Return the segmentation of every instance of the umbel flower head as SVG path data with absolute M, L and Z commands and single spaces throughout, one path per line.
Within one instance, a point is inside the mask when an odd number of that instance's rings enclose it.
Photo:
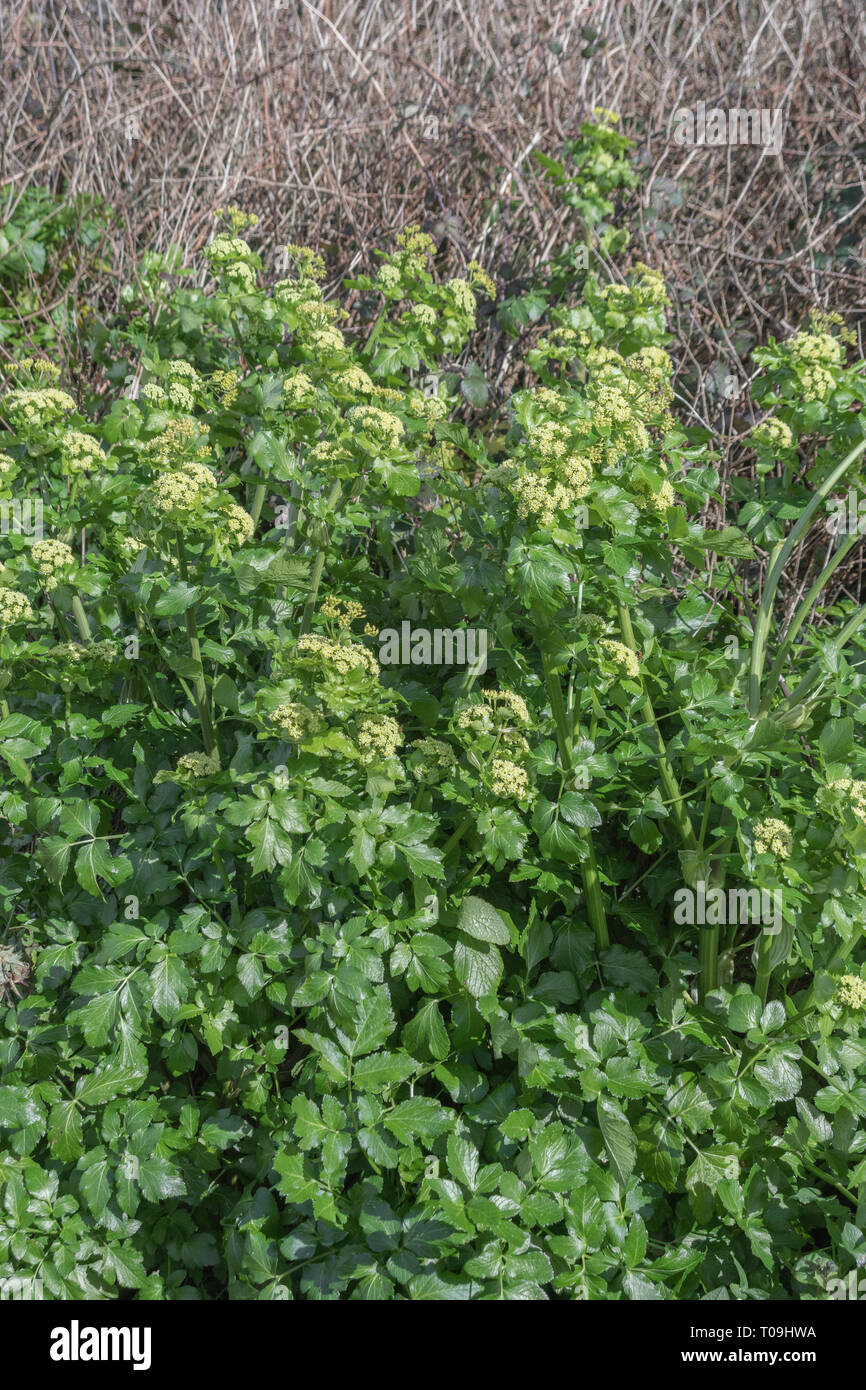
M 61 441 L 61 458 L 64 475 L 71 475 L 87 472 L 95 472 L 105 461 L 105 457 L 98 442 L 90 436 L 80 431 L 66 431 Z
M 34 620 L 35 615 L 26 595 L 17 590 L 6 588 L 0 588 L 0 629 L 8 628 L 22 622 Z
M 756 446 L 778 450 L 788 450 L 794 446 L 794 435 L 789 425 L 778 417 L 770 417 L 753 428 L 749 437 Z
M 169 783 L 190 787 L 201 780 L 211 777 L 220 771 L 220 760 L 217 754 L 210 755 L 203 752 L 181 754 L 174 770 L 159 770 L 154 777 L 154 786 Z
M 457 764 L 457 758 L 450 745 L 441 740 L 427 737 L 414 741 L 411 746 L 410 765 L 412 774 L 418 782 L 433 783 L 441 781 Z
M 378 676 L 380 671 L 379 663 L 368 650 L 359 643 L 351 642 L 338 642 L 318 634 L 304 634 L 298 639 L 297 650 L 299 657 L 311 661 L 322 668 L 331 670 L 341 675 L 356 671 L 363 671 L 372 676 Z
M 71 568 L 75 562 L 75 558 L 69 546 L 62 542 L 52 539 L 47 539 L 33 544 L 31 555 L 31 561 L 47 592 L 55 589 L 61 581 L 62 572 Z
M 530 787 L 528 775 L 524 769 L 515 763 L 505 759 L 494 759 L 491 766 L 492 782 L 492 789 L 495 796 L 505 799 L 526 800 L 529 794 Z
M 47 424 L 76 409 L 75 400 L 65 392 L 54 388 L 41 388 L 29 390 L 14 390 L 6 393 L 2 401 L 2 408 L 14 424 L 19 427 L 36 424 Z
M 484 689 L 482 692 L 483 698 L 487 703 L 510 713 L 515 720 L 526 725 L 530 722 L 529 710 L 523 697 L 510 690 Z
M 269 716 L 270 723 L 285 740 L 299 742 L 313 734 L 321 726 L 322 720 L 316 712 L 299 703 L 284 703 L 274 709 Z
M 838 996 L 841 1003 L 850 1009 L 859 1011 L 866 1007 L 866 980 L 851 974 L 843 975 L 839 982 Z
M 637 655 L 624 643 L 614 639 L 602 639 L 599 643 L 599 647 L 606 659 L 622 674 L 631 679 L 638 680 L 640 673 L 640 665 Z
M 759 821 L 754 825 L 753 838 L 756 851 L 761 854 L 768 853 L 781 861 L 789 858 L 793 849 L 793 835 L 787 824 L 779 819 L 770 817 Z
M 361 758 L 364 763 L 368 764 L 380 759 L 392 758 L 403 741 L 402 730 L 395 720 L 387 715 L 376 719 L 367 719 L 362 722 L 357 738 L 357 743 L 361 753 Z
M 862 823 L 866 823 L 866 782 L 846 777 L 832 781 L 828 784 L 828 791 L 846 806 L 856 820 Z
M 353 622 L 365 618 L 366 614 L 363 606 L 359 601 L 352 599 L 346 599 L 333 595 L 328 595 L 321 604 L 319 611 L 324 618 L 338 622 L 343 627 L 347 627 Z
M 155 481 L 150 490 L 151 505 L 159 513 L 187 513 L 196 509 L 210 490 L 215 490 L 217 486 L 215 474 L 207 466 L 197 463 L 187 463 L 176 469 L 163 474 Z

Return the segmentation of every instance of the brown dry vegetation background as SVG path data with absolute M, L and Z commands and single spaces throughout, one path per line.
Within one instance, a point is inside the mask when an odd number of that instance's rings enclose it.
M 866 307 L 866 87 L 861 56 L 866 50 L 864 1 L 613 0 L 506 3 L 502 0 L 66 0 L 3 0 L 2 21 L 4 91 L 0 183 L 100 194 L 116 211 L 106 299 L 130 276 L 140 248 L 178 243 L 192 253 L 211 235 L 213 208 L 232 201 L 260 215 L 257 244 L 270 268 L 283 242 L 309 242 L 325 252 L 333 277 L 362 266 L 408 222 L 419 221 L 440 243 L 443 269 L 456 270 L 475 255 L 507 290 L 576 234 L 572 213 L 556 201 L 533 156 L 536 150 L 556 155 L 596 104 L 617 110 L 636 144 L 644 182 L 626 211 L 635 254 L 663 270 L 675 299 L 678 379 L 686 410 L 722 435 L 723 454 L 743 425 L 721 397 L 720 378 L 749 376 L 748 348 L 794 330 L 813 306 L 839 311 L 861 334 Z M 703 99 L 708 106 L 782 108 L 785 140 L 780 155 L 754 147 L 684 148 L 672 142 L 672 113 Z

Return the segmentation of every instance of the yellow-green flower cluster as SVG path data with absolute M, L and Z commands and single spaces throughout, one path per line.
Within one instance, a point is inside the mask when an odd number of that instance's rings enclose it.
M 7 628 L 24 621 L 32 621 L 35 615 L 26 595 L 14 589 L 0 588 L 0 628 Z
M 308 374 L 302 371 L 296 371 L 290 376 L 284 379 L 282 390 L 283 398 L 287 406 L 292 409 L 299 409 L 314 403 L 316 399 L 316 388 Z
M 412 745 L 411 772 L 418 782 L 437 782 L 446 776 L 457 764 L 457 758 L 450 745 L 441 740 L 427 737 L 414 741 Z
M 233 369 L 229 370 L 218 369 L 212 373 L 210 380 L 212 388 L 222 405 L 227 407 L 231 405 L 238 395 L 239 372 Z
M 515 692 L 506 689 L 500 690 L 487 688 L 482 691 L 483 699 L 495 707 L 497 706 L 507 711 L 520 723 L 528 724 L 530 720 L 529 710 L 524 699 Z
M 825 367 L 841 366 L 844 360 L 844 348 L 839 339 L 831 333 L 801 330 L 790 338 L 785 345 L 791 359 L 796 362 Z
M 493 301 L 496 297 L 496 286 L 489 274 L 483 269 L 478 261 L 473 259 L 468 264 L 467 271 L 472 285 L 481 289 Z
M 787 824 L 779 819 L 770 817 L 759 821 L 754 825 L 753 838 L 755 849 L 759 854 L 768 853 L 781 861 L 789 858 L 793 849 L 793 835 Z
M 313 659 L 322 666 L 331 668 L 340 674 L 347 674 L 353 671 L 361 670 L 372 676 L 378 676 L 380 670 L 378 662 L 366 648 L 357 643 L 343 643 L 332 640 L 319 634 L 304 634 L 298 640 L 298 652 L 300 656 Z
M 282 704 L 273 710 L 269 717 L 270 722 L 285 739 L 297 742 L 307 738 L 319 728 L 322 721 L 315 712 L 302 704 L 289 702 Z
M 407 319 L 414 319 L 421 328 L 432 329 L 436 326 L 438 316 L 434 307 L 425 303 L 418 303 L 411 306 L 404 316 Z
M 866 824 L 866 782 L 847 778 L 837 779 L 828 784 L 828 790 L 838 796 L 847 803 L 847 807 L 858 821 Z
M 302 281 L 309 281 L 316 282 L 324 279 L 326 272 L 325 262 L 322 256 L 311 248 L 294 244 L 287 244 L 284 249 L 293 262 Z
M 858 1011 L 866 1008 L 866 980 L 851 974 L 846 974 L 840 978 L 838 993 L 840 1002 L 846 1007 Z
M 251 539 L 255 531 L 255 523 L 253 518 L 245 509 L 232 501 L 222 507 L 222 516 L 227 533 L 225 538 L 230 546 L 239 546 Z
M 108 639 L 84 644 L 72 642 L 56 644 L 47 655 L 52 659 L 59 662 L 66 667 L 97 667 L 104 671 L 108 670 L 117 659 L 117 651 L 114 643 Z
M 432 238 L 421 230 L 419 224 L 410 224 L 397 236 L 397 259 L 404 273 L 410 275 L 418 275 L 424 272 L 428 261 L 436 249 Z
M 327 619 L 336 621 L 345 626 L 349 625 L 354 621 L 362 619 L 366 616 L 365 609 L 361 603 L 353 599 L 345 599 L 329 594 L 320 605 L 320 614 Z
M 622 642 L 614 639 L 602 639 L 599 643 L 599 647 L 606 659 L 624 675 L 631 679 L 638 680 L 640 673 L 640 665 L 637 655 L 632 649 Z
M 401 283 L 401 273 L 397 266 L 390 263 L 385 263 L 380 268 L 377 277 L 377 285 L 379 289 L 386 293 L 397 289 Z
M 552 527 L 555 523 L 558 512 L 568 509 L 572 503 L 572 496 L 569 490 L 564 484 L 557 482 L 547 483 L 540 474 L 523 474 L 509 482 L 507 486 L 517 505 L 517 515 L 524 520 L 531 520 L 543 527 Z
M 670 507 L 675 506 L 676 498 L 672 485 L 664 479 L 656 492 L 646 490 L 635 498 L 644 510 L 664 515 Z
M 532 393 L 532 398 L 537 405 L 552 416 L 560 417 L 566 414 L 568 410 L 568 404 L 557 392 L 548 387 L 538 387 Z
M 413 414 L 424 419 L 431 426 L 437 421 L 445 417 L 448 412 L 448 404 L 437 396 L 426 396 L 418 391 L 411 391 L 409 401 L 409 406 Z
M 522 767 L 506 759 L 494 759 L 491 766 L 492 788 L 494 795 L 501 798 L 515 799 L 519 801 L 527 799 L 530 787 L 528 774 Z
M 803 368 L 800 374 L 803 401 L 808 402 L 823 401 L 830 395 L 836 384 L 832 372 L 823 367 L 810 365 Z
M 11 420 L 18 426 L 46 424 L 76 409 L 75 400 L 65 392 L 51 387 L 28 390 L 14 390 L 6 393 L 2 403 L 5 411 Z
M 151 503 L 156 511 L 164 513 L 180 512 L 187 513 L 197 508 L 206 494 L 216 488 L 216 477 L 211 469 L 200 463 L 188 463 L 175 470 L 165 473 L 155 481 L 150 490 Z
M 210 452 L 205 441 L 206 437 L 197 421 L 188 415 L 174 417 L 167 420 L 161 432 L 146 443 L 145 450 L 150 460 L 158 467 L 172 466 L 181 462 L 192 454 L 196 454 L 200 458 L 207 457 Z
M 753 428 L 750 434 L 750 438 L 757 446 L 773 448 L 780 450 L 792 449 L 794 442 L 794 435 L 789 425 L 778 417 L 770 417 Z
M 633 282 L 633 289 L 644 305 L 659 308 L 669 306 L 670 300 L 663 276 L 657 271 L 642 262 L 636 262 L 632 268 L 633 272 L 637 272 L 637 278 Z
M 369 719 L 362 722 L 357 740 L 363 762 L 368 763 L 392 757 L 403 742 L 402 730 L 395 720 L 389 716 L 382 716 L 375 720 Z
M 353 365 L 335 375 L 334 381 L 341 389 L 362 394 L 371 394 L 374 390 L 374 384 L 368 373 L 358 366 Z
M 11 456 L 5 453 L 0 453 L 0 475 L 6 474 L 14 469 L 15 463 Z
M 227 265 L 244 259 L 252 254 L 249 244 L 242 238 L 224 233 L 219 233 L 204 249 L 203 253 L 206 259 L 216 265 Z
M 341 463 L 351 460 L 351 453 L 342 445 L 330 440 L 321 440 L 310 451 L 310 457 L 318 463 Z
M 227 222 L 232 233 L 236 234 L 249 228 L 258 225 L 259 218 L 256 214 L 246 213 L 235 204 L 215 209 L 214 216 L 217 220 L 222 220 Z
M 60 367 L 46 359 L 29 356 L 14 365 L 13 370 L 16 374 L 24 371 L 32 376 L 40 376 L 57 381 L 61 374 Z
M 214 775 L 220 771 L 220 761 L 218 756 L 201 753 L 189 753 L 181 756 L 177 762 L 176 772 L 195 778 L 202 778 Z
M 405 430 L 403 422 L 394 414 L 374 406 L 354 406 L 348 413 L 347 417 L 350 423 L 384 448 L 394 450 L 400 446 Z
M 45 589 L 50 591 L 56 588 L 60 582 L 63 571 L 67 570 L 74 565 L 74 555 L 68 544 L 52 539 L 45 539 L 34 544 L 31 551 L 31 562 Z
M 577 615 L 574 620 L 574 625 L 577 630 L 584 633 L 590 637 L 600 637 L 607 629 L 608 623 L 601 615 L 591 612 L 584 612 Z
M 346 344 L 341 330 L 332 325 L 326 325 L 316 329 L 309 337 L 309 345 L 317 350 L 324 352 L 340 352 Z
M 455 277 L 444 284 L 443 289 L 454 306 L 469 322 L 471 326 L 475 326 L 475 318 L 477 303 L 475 295 L 468 281 L 460 277 Z
M 60 447 L 64 474 L 69 475 L 85 472 L 95 472 L 104 462 L 104 455 L 98 442 L 90 436 L 80 431 L 68 431 L 62 438 Z

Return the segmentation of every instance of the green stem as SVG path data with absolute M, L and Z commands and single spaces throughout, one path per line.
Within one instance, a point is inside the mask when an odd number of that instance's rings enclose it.
M 606 915 L 591 830 L 586 827 L 579 832 L 587 850 L 587 856 L 581 864 L 581 875 L 588 916 L 594 931 L 598 950 L 604 950 L 610 945 Z M 542 660 L 546 687 L 555 723 L 558 748 L 562 765 L 566 772 L 570 772 L 573 765 L 569 724 L 559 680 L 552 668 L 548 656 L 542 650 Z
M 193 692 L 202 731 L 205 751 L 211 757 L 218 754 L 217 739 L 210 711 L 207 687 L 204 676 L 200 645 L 193 605 L 185 610 L 184 616 L 191 658 L 198 665 L 198 674 L 193 677 Z M 178 530 L 178 548 L 181 577 L 188 583 L 188 570 L 183 539 L 181 534 Z
M 772 969 L 770 962 L 770 955 L 772 944 L 772 938 L 766 932 L 762 932 L 758 946 L 758 957 L 755 978 L 755 992 L 761 1001 L 762 1005 L 766 1003 Z
M 779 582 L 790 554 L 806 532 L 815 512 L 852 463 L 866 448 L 865 437 L 832 471 L 814 493 L 785 540 L 777 544 L 772 551 L 769 569 L 756 618 L 751 651 L 749 686 L 749 706 L 752 719 L 761 718 L 761 682 L 774 601 Z
M 256 486 L 250 509 L 250 514 L 257 527 L 259 522 L 263 505 L 267 492 L 267 482 L 259 482 Z
M 719 930 L 718 926 L 704 925 L 699 928 L 699 993 L 701 1001 L 708 993 L 716 988 L 718 983 L 718 962 Z
M 80 635 L 84 641 L 90 641 L 92 637 L 91 631 L 88 619 L 80 598 L 77 594 L 72 597 L 72 612 L 76 622 L 78 629 Z
M 322 542 L 316 556 L 311 578 L 311 587 L 303 612 L 300 629 L 300 634 L 304 634 L 309 632 L 326 559 L 329 529 L 325 521 Z M 338 480 L 333 484 L 326 500 L 326 512 L 330 513 L 338 502 L 342 491 L 342 482 Z
M 685 799 L 682 793 L 667 754 L 667 746 L 659 728 L 651 699 L 642 680 L 643 695 L 641 709 L 646 726 L 654 731 L 656 738 L 659 771 L 677 828 L 685 848 L 694 851 L 698 846 L 692 823 L 684 804 Z M 621 602 L 618 606 L 620 628 L 625 645 L 636 653 L 637 646 L 628 608 Z

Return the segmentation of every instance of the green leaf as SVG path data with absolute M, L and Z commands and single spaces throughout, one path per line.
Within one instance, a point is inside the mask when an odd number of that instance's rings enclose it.
M 508 926 L 496 909 L 482 899 L 471 895 L 464 898 L 461 905 L 457 925 L 459 930 L 479 940 L 504 945 L 510 944 L 511 934 Z
M 636 1161 L 636 1143 L 632 1129 L 623 1111 L 609 1098 L 600 1095 L 597 1101 L 597 1109 L 599 1125 L 612 1168 L 622 1188 L 626 1187 Z
M 496 945 L 491 943 L 478 943 L 462 935 L 458 939 L 454 951 L 454 969 L 458 982 L 475 998 L 495 993 L 504 971 L 504 966 L 502 957 Z

